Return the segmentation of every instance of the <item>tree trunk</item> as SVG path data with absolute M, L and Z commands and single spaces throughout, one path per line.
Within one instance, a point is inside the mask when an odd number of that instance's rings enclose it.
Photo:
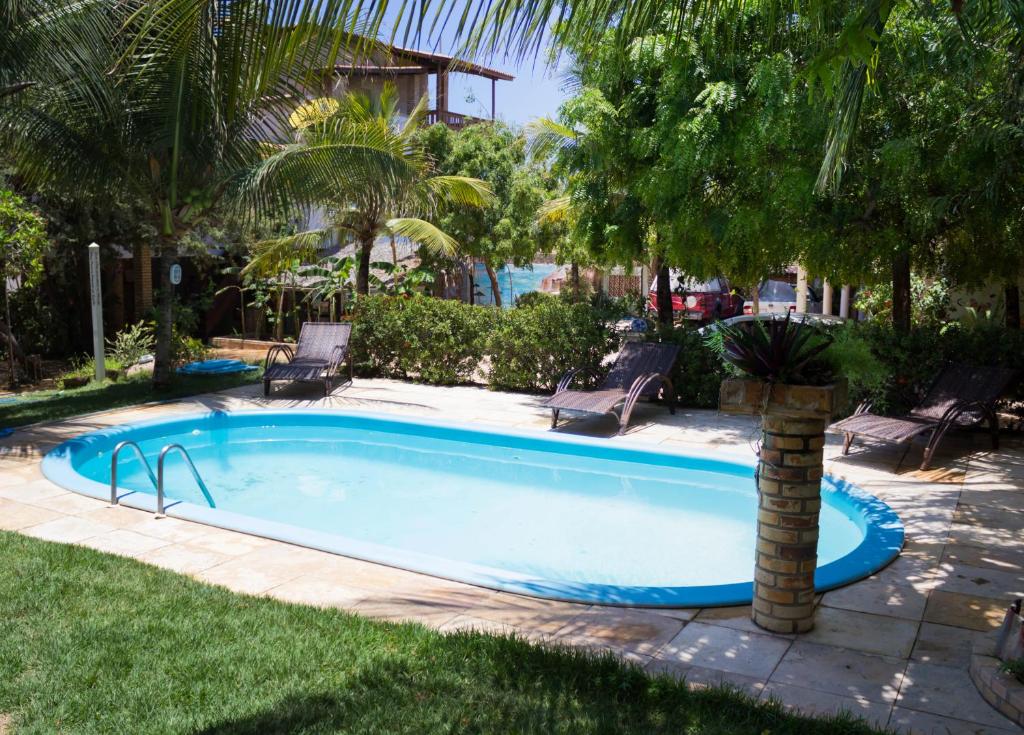
M 892 317 L 894 330 L 903 333 L 909 332 L 911 325 L 911 265 L 909 252 L 904 251 L 897 254 L 894 258 L 892 266 Z
M 485 270 L 490 281 L 495 307 L 502 307 L 502 298 L 496 273 L 489 263 L 485 263 Z
M 174 261 L 174 247 L 167 242 L 161 246 L 158 303 L 158 312 L 153 383 L 156 388 L 166 388 L 170 383 L 172 371 L 173 311 L 173 288 L 170 282 L 170 268 Z
M 10 289 L 5 281 L 4 288 L 4 295 L 6 319 L 6 340 L 10 374 L 9 379 L 9 386 L 12 390 L 17 387 L 17 376 L 15 354 L 15 341 L 13 335 L 10 305 Z
M 359 242 L 360 247 L 359 250 L 356 289 L 357 294 L 363 296 L 369 294 L 369 279 L 373 240 L 372 235 L 364 235 Z
M 573 292 L 574 301 L 578 302 L 580 299 L 581 285 L 580 270 L 577 262 L 573 261 L 570 266 L 570 281 Z
M 276 312 L 275 335 L 275 339 L 279 342 L 283 341 L 284 321 L 283 322 L 284 310 L 284 302 L 285 290 L 282 284 L 279 288 L 277 309 Z
M 1020 288 L 1015 284 L 1008 284 L 1005 289 L 1005 316 L 1007 328 L 1019 330 L 1021 326 L 1020 295 Z
M 469 260 L 468 272 L 469 292 L 468 304 L 475 305 L 476 290 L 475 273 L 475 262 L 471 257 Z
M 673 323 L 673 310 L 671 288 L 671 278 L 669 268 L 659 260 L 658 264 L 656 287 L 656 299 L 658 314 L 658 320 L 661 325 L 671 327 Z

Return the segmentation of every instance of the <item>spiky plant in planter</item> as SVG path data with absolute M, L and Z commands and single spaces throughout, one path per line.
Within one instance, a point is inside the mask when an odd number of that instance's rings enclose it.
M 722 411 L 762 415 L 762 436 L 756 480 L 759 492 L 758 533 L 753 592 L 752 617 L 755 623 L 771 631 L 789 633 L 809 631 L 814 625 L 814 575 L 816 567 L 824 434 L 827 420 L 845 399 L 845 387 L 834 382 L 834 369 L 823 357 L 833 341 L 830 335 L 810 325 L 792 321 L 788 315 L 783 319 L 761 320 L 720 328 L 718 340 L 723 360 L 738 376 L 722 382 L 720 401 Z
M 818 385 L 830 383 L 833 376 L 831 366 L 817 358 L 833 343 L 828 333 L 802 322 L 792 322 L 788 313 L 784 319 L 754 320 L 720 328 L 722 358 L 740 374 L 772 383 Z

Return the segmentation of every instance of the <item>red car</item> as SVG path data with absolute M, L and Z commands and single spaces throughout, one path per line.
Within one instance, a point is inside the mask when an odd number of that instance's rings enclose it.
M 676 271 L 671 271 L 673 287 L 672 297 L 673 315 L 675 319 L 688 319 L 698 321 L 710 321 L 732 317 L 743 312 L 743 298 L 733 291 L 727 279 L 719 277 L 704 281 L 688 278 Z M 657 313 L 657 281 L 651 283 L 649 294 L 649 307 L 652 312 Z

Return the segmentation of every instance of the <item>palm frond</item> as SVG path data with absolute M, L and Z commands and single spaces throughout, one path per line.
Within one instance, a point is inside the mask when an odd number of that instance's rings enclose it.
M 252 256 L 249 263 L 242 269 L 242 275 L 272 276 L 279 274 L 286 266 L 297 258 L 304 261 L 315 260 L 320 248 L 328 241 L 332 234 L 330 229 L 310 230 L 286 236 L 265 240 L 255 244 L 252 249 Z
M 390 218 L 386 223 L 386 228 L 395 235 L 404 237 L 425 247 L 429 250 L 450 256 L 457 252 L 459 245 L 457 241 L 434 225 L 422 219 L 411 217 Z

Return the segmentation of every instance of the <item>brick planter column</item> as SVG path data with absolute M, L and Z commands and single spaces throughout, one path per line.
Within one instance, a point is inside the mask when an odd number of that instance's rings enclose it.
M 816 567 L 821 499 L 822 460 L 826 419 L 788 417 L 768 414 L 763 418 L 761 447 L 758 466 L 758 492 L 759 498 L 755 569 L 753 589 L 752 618 L 758 626 L 778 633 L 797 633 L 812 630 L 814 623 L 814 575 Z
M 823 462 L 824 432 L 830 417 L 846 405 L 846 383 L 842 382 L 827 386 L 771 385 L 755 380 L 736 378 L 723 381 L 720 393 L 720 407 L 723 412 L 762 416 L 762 441 L 758 465 L 758 517 L 751 619 L 759 626 L 773 632 L 794 633 L 810 631 L 814 625 L 814 574 L 816 569 Z

